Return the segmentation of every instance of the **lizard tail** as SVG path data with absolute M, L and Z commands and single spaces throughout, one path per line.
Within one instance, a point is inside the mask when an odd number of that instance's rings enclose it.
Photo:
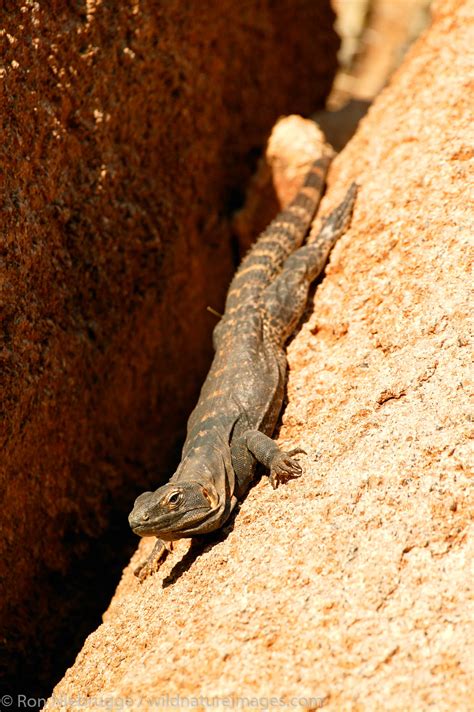
M 329 253 L 339 236 L 343 234 L 350 223 L 353 209 L 358 189 L 358 186 L 354 181 L 350 186 L 343 200 L 329 215 L 322 219 L 322 223 L 319 231 L 313 228 L 307 240 L 308 245 L 318 243 L 326 246 Z
M 287 257 L 302 244 L 321 199 L 327 172 L 331 159 L 331 155 L 324 155 L 315 161 L 305 178 L 302 188 L 286 209 L 279 213 L 261 235 L 243 260 L 232 281 L 228 293 L 226 304 L 226 311 L 254 302 L 280 271 Z

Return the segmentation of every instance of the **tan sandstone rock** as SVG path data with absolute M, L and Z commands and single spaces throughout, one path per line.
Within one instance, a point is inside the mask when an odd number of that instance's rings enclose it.
M 98 630 L 89 637 L 77 659 L 54 692 L 72 707 L 75 698 L 125 700 L 150 708 L 163 696 L 211 697 L 256 700 L 269 707 L 269 698 L 281 698 L 294 707 L 316 708 L 320 703 L 330 710 L 467 710 L 472 699 L 472 611 L 469 607 L 473 547 L 468 467 L 472 429 L 468 400 L 470 349 L 468 288 L 471 282 L 469 240 L 472 236 L 472 151 L 468 83 L 473 4 L 464 0 L 444 0 L 436 5 L 433 26 L 416 44 L 333 167 L 324 210 L 334 205 L 354 178 L 360 185 L 352 226 L 334 250 L 325 277 L 289 350 L 290 373 L 287 405 L 278 439 L 281 444 L 305 447 L 305 476 L 274 492 L 264 477 L 246 498 L 230 534 L 203 549 L 181 541 L 160 571 L 140 584 L 131 572 L 154 542 L 142 541 Z

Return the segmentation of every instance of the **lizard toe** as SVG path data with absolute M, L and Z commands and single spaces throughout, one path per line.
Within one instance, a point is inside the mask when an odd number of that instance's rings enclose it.
M 280 483 L 287 481 L 287 480 L 301 477 L 303 473 L 302 466 L 290 456 L 295 452 L 293 450 L 292 453 L 280 453 L 275 457 L 271 467 L 270 480 L 272 486 L 275 490 Z
M 301 454 L 307 455 L 307 453 L 303 448 L 299 448 L 299 447 L 293 449 L 287 453 L 290 457 L 293 457 L 294 455 Z
M 279 479 L 278 475 L 274 472 L 272 471 L 270 474 L 270 484 L 275 491 L 278 487 L 280 482 Z

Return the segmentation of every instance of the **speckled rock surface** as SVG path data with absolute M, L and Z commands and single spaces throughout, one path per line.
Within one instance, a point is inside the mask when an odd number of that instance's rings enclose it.
M 472 427 L 467 397 L 470 357 L 468 316 L 469 240 L 473 232 L 468 162 L 471 157 L 468 90 L 471 2 L 438 1 L 433 27 L 416 44 L 384 93 L 378 98 L 353 139 L 334 164 L 324 209 L 336 204 L 352 178 L 361 184 L 352 226 L 334 250 L 325 277 L 290 348 L 289 400 L 279 435 L 280 443 L 304 446 L 305 477 L 273 492 L 264 477 L 249 493 L 228 536 L 203 549 L 181 541 L 158 573 L 139 584 L 131 572 L 154 543 L 142 541 L 98 630 L 89 637 L 76 661 L 54 692 L 60 698 L 131 699 L 130 707 L 174 696 L 260 699 L 260 706 L 282 706 L 269 698 L 283 699 L 292 706 L 346 710 L 466 710 L 472 697 L 472 640 L 469 567 L 473 554 L 467 456 Z
M 337 39 L 329 2 L 280 0 L 238 3 L 218 0 L 195 4 L 178 0 L 107 2 L 4 2 L 0 11 L 2 138 L 2 301 L 4 306 L 1 349 L 2 393 L 0 591 L 1 666 L 13 670 L 19 652 L 23 679 L 51 680 L 54 670 L 84 638 L 88 619 L 106 606 L 104 592 L 113 582 L 113 560 L 125 545 L 111 525 L 113 511 L 123 531 L 130 503 L 144 483 L 169 476 L 188 415 L 211 358 L 210 332 L 216 322 L 205 306 L 221 307 L 233 268 L 229 220 L 274 121 L 289 110 L 308 113 L 324 103 L 336 68 Z

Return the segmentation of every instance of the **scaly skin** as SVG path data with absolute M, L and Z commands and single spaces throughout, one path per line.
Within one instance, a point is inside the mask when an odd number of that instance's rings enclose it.
M 302 475 L 301 465 L 292 457 L 300 450 L 284 453 L 271 439 L 283 402 L 287 365 L 284 345 L 300 319 L 306 304 L 309 287 L 323 269 L 332 246 L 348 225 L 356 195 L 356 185 L 351 186 L 344 200 L 328 217 L 314 242 L 301 247 L 320 200 L 330 157 L 317 160 L 307 176 L 301 190 L 287 209 L 280 213 L 260 237 L 243 261 L 229 288 L 224 314 L 214 331 L 215 356 L 195 409 L 190 416 L 180 464 L 168 483 L 153 492 L 147 492 L 138 497 L 129 518 L 131 529 L 140 536 L 155 536 L 164 542 L 207 533 L 222 527 L 238 501 L 244 496 L 253 478 L 257 462 L 262 463 L 270 472 L 271 483 L 275 488 L 281 481 Z

